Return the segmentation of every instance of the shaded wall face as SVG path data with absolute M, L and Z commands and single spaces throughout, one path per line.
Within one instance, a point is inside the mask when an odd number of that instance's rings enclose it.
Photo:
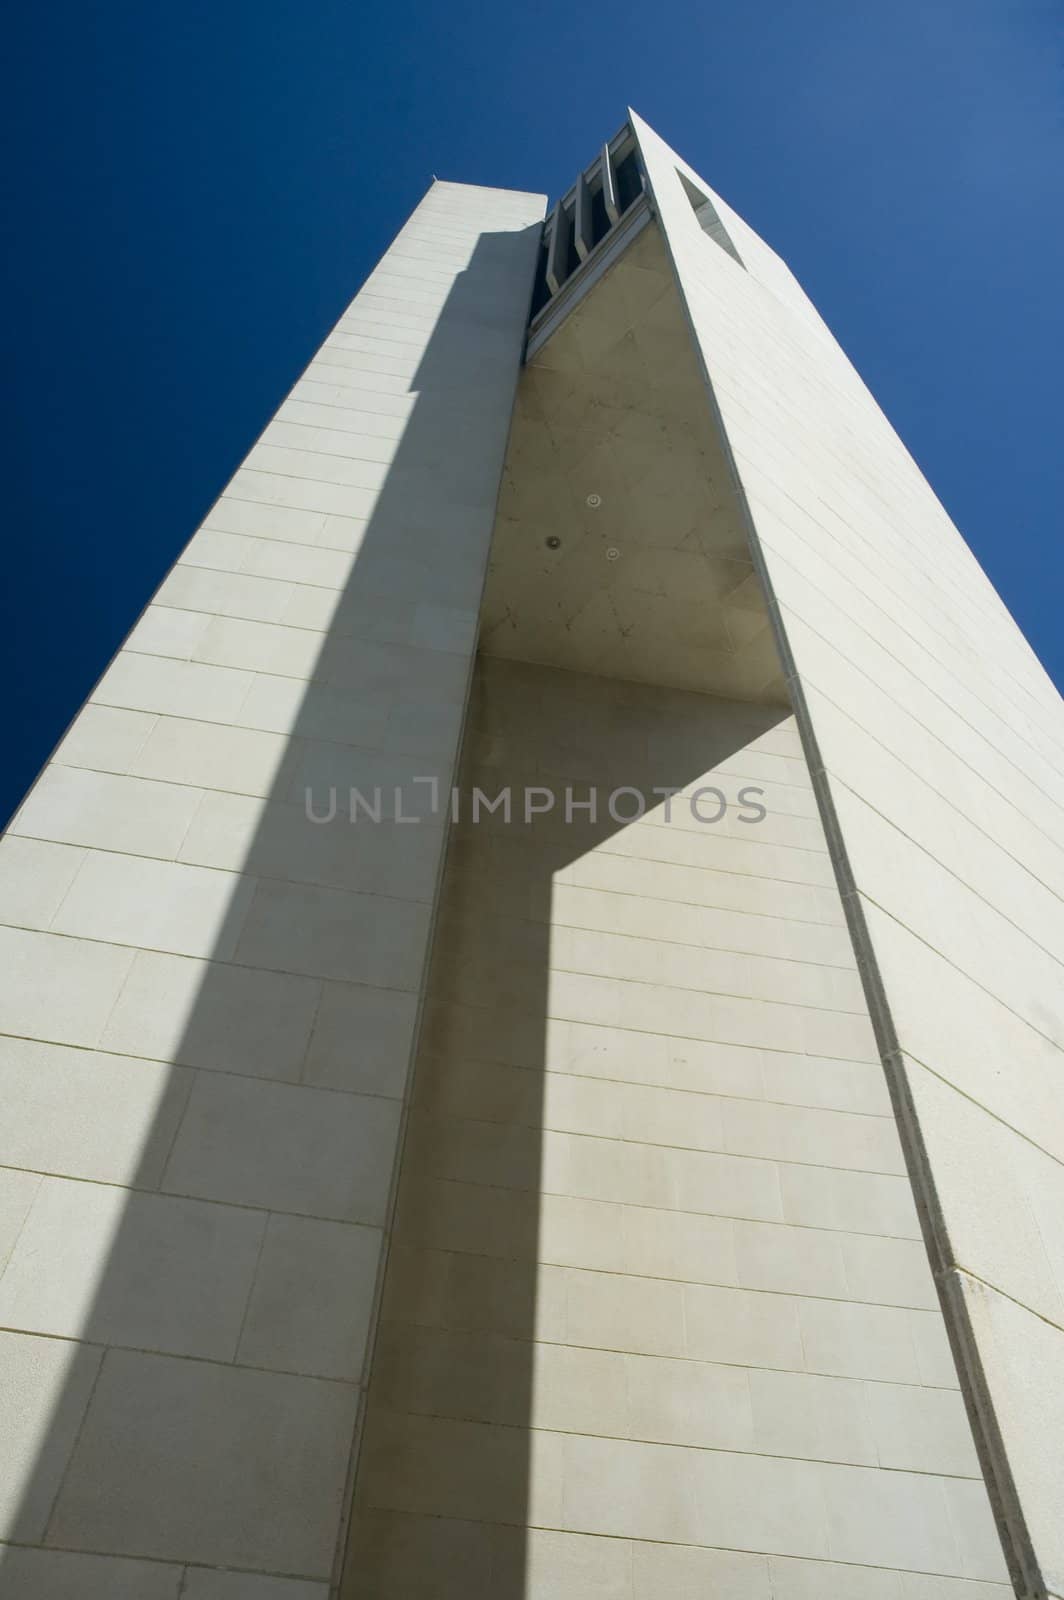
M 540 662 L 575 671 L 775 704 L 788 704 L 779 661 L 726 459 L 715 430 L 709 426 L 705 387 L 661 233 L 650 215 L 601 276 L 589 265 L 590 284 L 543 343 L 533 334 L 517 393 L 480 620 L 479 648 L 483 654 Z
M 406 814 L 429 811 L 428 774 L 448 788 L 464 713 L 480 595 L 542 214 L 538 197 L 436 184 L 323 346 L 210 513 L 79 715 L 0 847 L 0 1328 L 0 1505 L 0 1592 L 6 1600 L 134 1595 L 140 1600 L 325 1599 L 346 1509 L 366 1346 L 445 831 L 439 815 L 399 822 L 394 787 Z M 346 822 L 350 787 L 384 793 L 380 824 Z M 337 820 L 319 826 L 306 817 L 306 789 L 320 818 L 338 791 Z
M 459 822 L 452 829 L 375 1363 L 343 1600 L 493 1596 L 493 1600 L 673 1600 L 711 1594 L 758 1600 L 985 1600 L 1005 1592 L 992 1528 L 838 894 L 793 721 L 784 711 L 481 657 L 466 735 Z M 698 822 L 681 794 L 667 822 L 655 785 L 687 791 L 716 785 L 731 804 L 719 823 Z M 650 797 L 648 815 L 623 825 L 606 814 L 606 796 L 624 784 Z M 515 820 L 468 813 L 474 786 L 493 798 L 510 786 Z M 524 825 L 519 801 L 527 784 L 558 796 L 555 810 Z M 564 819 L 564 790 L 599 796 L 599 822 Z M 757 824 L 740 821 L 744 787 L 757 786 L 768 814 Z
M 849 885 L 856 942 L 875 994 L 880 1047 L 894 1081 L 941 1287 L 958 1346 L 1018 1594 L 1064 1593 L 1064 1128 L 1064 709 L 1058 694 L 918 469 L 782 262 L 725 206 L 721 209 L 746 271 L 700 234 L 677 175 L 678 158 L 643 123 L 638 133 L 657 208 L 749 507 L 758 558 L 777 603 L 781 643 L 842 879 Z

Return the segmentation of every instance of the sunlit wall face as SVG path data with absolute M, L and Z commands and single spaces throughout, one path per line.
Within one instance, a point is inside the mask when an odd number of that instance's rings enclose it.
M 1060 697 L 916 465 L 783 262 L 715 195 L 712 201 L 744 264 L 742 271 L 706 243 L 682 181 L 707 188 L 649 128 L 635 119 L 647 176 L 748 511 L 756 562 L 771 597 L 777 632 L 866 981 L 940 1289 L 954 1338 L 1014 1585 L 1022 1595 L 1059 1591 L 1064 1564 L 1059 1509 L 1064 1493 L 1057 1439 L 1064 1428 L 1064 1314 L 1060 1298 L 1061 1220 L 1059 1083 L 1064 1024 L 1061 820 L 1064 803 L 1064 725 Z
M 0 1320 L 2 1339 L 0 1592 L 26 1600 L 46 1594 L 222 1597 L 269 1589 L 276 1600 L 324 1598 L 337 1568 L 400 1129 L 446 827 L 420 777 L 448 793 L 464 715 L 487 551 L 544 207 L 538 197 L 436 184 L 301 376 L 198 530 L 73 725 L 0 847 L 0 1002 Z M 347 795 L 381 793 L 377 822 L 351 821 Z M 346 797 L 330 825 L 319 823 L 335 793 Z

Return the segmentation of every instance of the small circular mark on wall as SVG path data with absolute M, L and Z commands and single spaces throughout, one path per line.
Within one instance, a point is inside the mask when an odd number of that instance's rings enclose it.
M 559 549 L 561 545 L 561 540 L 557 535 L 547 536 L 545 541 L 547 548 L 553 550 Z
M 614 561 L 618 559 L 620 555 L 620 550 L 616 547 L 607 547 L 606 556 L 607 560 Z
M 602 499 L 600 495 L 596 493 L 590 493 L 586 499 L 586 503 L 589 507 L 594 508 L 600 507 L 602 503 Z

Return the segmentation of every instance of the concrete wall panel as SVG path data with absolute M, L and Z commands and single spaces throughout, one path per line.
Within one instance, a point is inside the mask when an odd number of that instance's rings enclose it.
M 743 259 L 742 267 L 701 234 L 676 173 L 703 183 L 637 118 L 641 152 L 737 476 L 734 492 L 746 504 L 752 547 L 773 608 L 798 714 L 899 1114 L 941 1295 L 946 1303 L 1016 1592 L 1031 1597 L 1059 1593 L 1064 1562 L 1062 1454 L 1051 1445 L 1055 1399 L 1064 1386 L 1060 1105 L 1064 947 L 1064 714 L 1059 697 L 940 504 L 784 264 L 722 201 L 713 200 Z
M 818 880 L 827 845 L 817 823 L 800 851 L 779 848 L 769 828 L 684 827 L 677 799 L 671 823 L 659 807 L 628 825 L 461 818 L 452 829 L 406 1148 L 343 1594 L 357 1600 L 412 1593 L 442 1597 L 480 1590 L 510 1600 L 724 1594 L 758 1600 L 825 1595 L 998 1597 L 1006 1592 L 1004 1570 L 868 1019 L 850 944 L 803 944 L 803 929 L 839 931 L 843 912 L 837 888 L 819 887 L 815 923 L 787 895 L 795 855 Z M 535 783 L 590 786 L 721 783 L 766 752 L 788 752 L 779 791 L 813 793 L 788 712 L 481 656 L 466 738 L 461 793 Z M 573 870 L 595 862 L 643 865 L 644 880 L 582 887 Z M 682 842 L 686 900 L 661 896 L 669 840 Z M 723 885 L 750 880 L 765 886 L 758 912 L 731 912 Z M 644 742 L 643 725 L 669 729 L 668 752 Z M 773 955 L 743 950 L 753 921 Z
M 405 784 L 411 814 L 425 799 L 413 778 L 432 773 L 446 794 L 460 737 L 482 582 L 525 326 L 543 202 L 538 196 L 435 183 L 209 513 L 74 722 L 1 845 L 0 1190 L 0 1351 L 0 1595 L 16 1600 L 134 1594 L 160 1600 L 326 1600 L 341 1536 L 444 836 L 441 817 L 402 827 L 391 791 Z M 303 809 L 308 784 L 322 814 L 331 784 L 389 792 L 381 824 L 315 826 Z

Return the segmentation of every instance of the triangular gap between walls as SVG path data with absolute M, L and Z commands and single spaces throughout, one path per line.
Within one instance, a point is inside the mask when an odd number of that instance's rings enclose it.
M 680 170 L 676 168 L 678 177 L 702 230 L 732 257 L 740 266 L 744 266 L 742 259 L 724 226 L 709 196 L 703 192 Z

